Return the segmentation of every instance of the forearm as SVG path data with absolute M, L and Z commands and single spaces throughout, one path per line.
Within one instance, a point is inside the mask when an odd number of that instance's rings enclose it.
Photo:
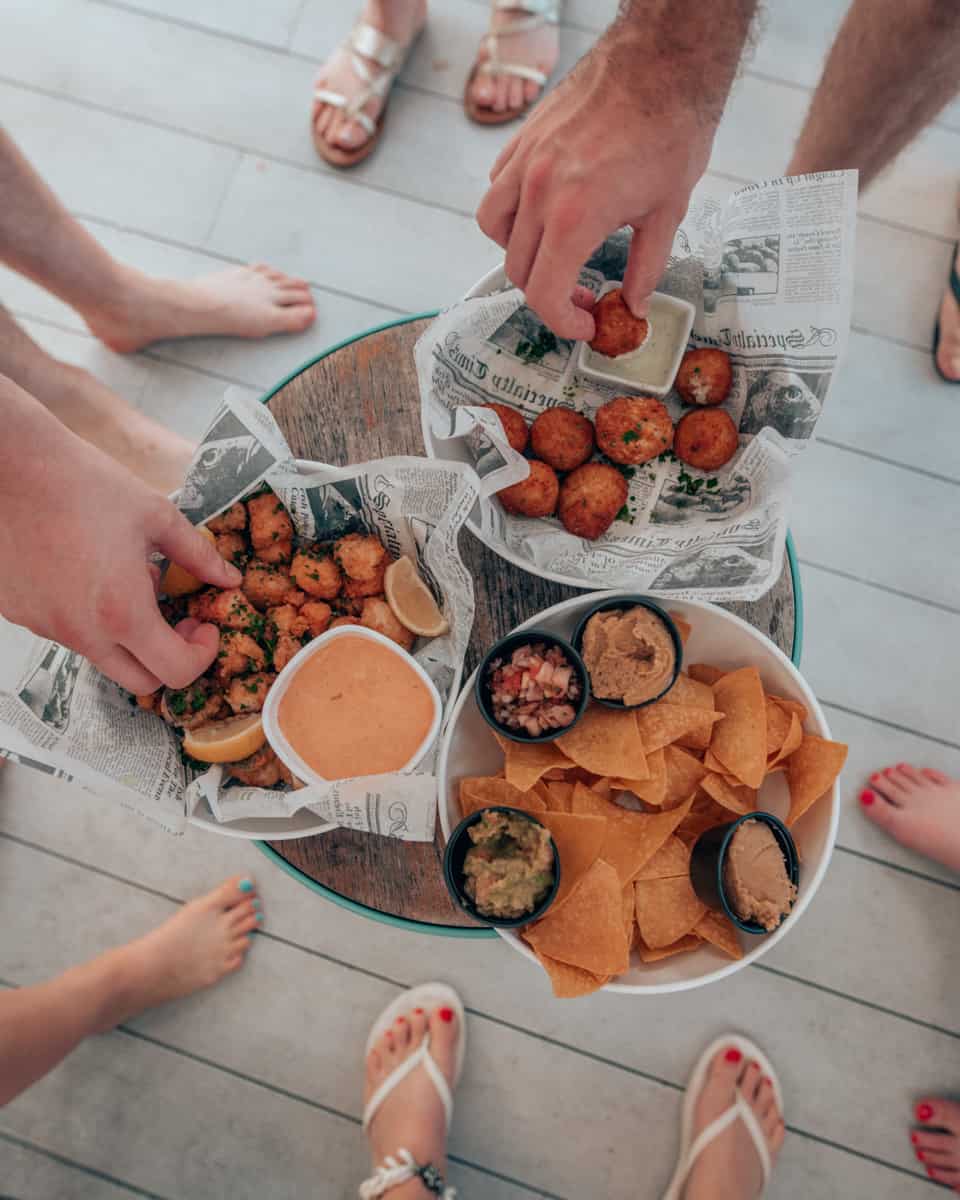
M 72 434 L 31 395 L 7 377 L 0 373 L 0 504 L 13 495 L 21 495 L 26 480 L 46 463 L 62 469 L 62 458 L 70 454 L 72 446 L 82 447 L 84 443 Z

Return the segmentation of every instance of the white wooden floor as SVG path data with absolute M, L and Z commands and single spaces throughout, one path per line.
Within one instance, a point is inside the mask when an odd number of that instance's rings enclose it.
M 466 1198 L 658 1198 L 673 1163 L 682 1085 L 704 1041 L 730 1028 L 750 1032 L 770 1051 L 785 1084 L 790 1132 L 772 1197 L 906 1200 L 930 1194 L 905 1136 L 914 1096 L 960 1085 L 959 880 L 889 843 L 860 817 L 855 795 L 873 766 L 906 758 L 960 773 L 960 558 L 957 554 L 959 397 L 933 375 L 928 352 L 933 316 L 947 272 L 960 178 L 960 105 L 953 105 L 862 202 L 852 350 L 797 482 L 794 522 L 807 609 L 803 668 L 825 704 L 836 735 L 851 743 L 839 848 L 819 897 L 793 936 L 760 964 L 709 990 L 640 1003 L 621 996 L 558 1004 L 538 974 L 500 945 L 405 935 L 329 906 L 268 864 L 252 846 L 195 833 L 177 841 L 111 811 L 103 802 L 15 767 L 0 775 L 0 984 L 26 985 L 153 925 L 179 902 L 238 870 L 258 873 L 269 921 L 243 972 L 222 986 L 86 1045 L 46 1080 L 0 1113 L 0 1192 L 26 1198 L 345 1198 L 367 1166 L 359 1124 L 359 1056 L 370 1020 L 401 987 L 432 976 L 454 982 L 469 1004 L 471 1049 L 451 1138 L 456 1178 Z M 508 134 L 468 126 L 459 103 L 462 81 L 486 16 L 483 0 L 432 0 L 432 28 L 403 75 L 384 142 L 370 162 L 347 176 L 327 171 L 313 156 L 306 117 L 314 68 L 352 20 L 345 0 L 6 0 L 0 20 L 0 117 L 69 206 L 110 249 L 146 269 L 175 275 L 266 258 L 312 281 L 320 318 L 309 334 L 256 346 L 215 340 L 173 345 L 123 360 L 91 341 L 72 312 L 20 279 L 0 274 L 0 297 L 44 346 L 97 372 L 138 406 L 189 434 L 198 434 L 227 382 L 259 392 L 320 348 L 387 317 L 438 306 L 459 294 L 498 257 L 471 221 L 489 165 Z M 730 185 L 782 171 L 843 0 L 771 0 L 768 32 L 731 100 L 711 169 Z M 572 63 L 615 9 L 614 0 L 570 0 L 562 33 L 564 63 Z

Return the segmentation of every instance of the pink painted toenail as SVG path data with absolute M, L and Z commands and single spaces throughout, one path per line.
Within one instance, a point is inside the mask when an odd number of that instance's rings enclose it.
M 928 1121 L 933 1115 L 934 1110 L 932 1106 L 926 1103 L 920 1103 L 916 1109 L 916 1116 L 919 1121 Z
M 725 1061 L 733 1064 L 740 1062 L 742 1058 L 742 1054 L 740 1050 L 734 1047 L 729 1048 L 724 1055 Z
M 764 1086 L 772 1086 L 772 1080 L 768 1077 L 764 1077 L 761 1082 Z
M 446 1006 L 438 1011 L 438 1015 L 440 1020 L 446 1023 L 451 1023 L 454 1018 L 454 1011 Z
M 861 804 L 866 807 L 872 806 L 876 798 L 873 792 L 869 790 L 863 790 L 860 794 L 859 799 Z

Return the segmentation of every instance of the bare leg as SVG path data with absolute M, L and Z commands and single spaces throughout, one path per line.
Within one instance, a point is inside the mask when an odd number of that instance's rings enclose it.
M 86 371 L 51 357 L 26 334 L 0 305 L 0 376 L 6 376 L 38 400 L 72 431 L 116 459 L 152 486 L 165 493 L 181 485 L 195 448 L 186 439 L 158 424 L 134 408 Z
M 147 1009 L 206 988 L 241 966 L 250 943 L 249 935 L 260 923 L 259 903 L 252 882 L 238 877 L 225 882 L 209 894 L 184 906 L 176 915 L 144 937 L 70 970 L 50 982 L 0 993 L 0 1105 L 5 1104 L 52 1069 L 88 1035 L 105 1032 Z
M 960 781 L 932 768 L 918 768 L 905 762 L 873 773 L 870 777 L 870 787 L 860 792 L 860 802 L 866 815 L 903 845 L 960 873 Z
M 941 371 L 948 379 L 960 382 L 960 307 L 952 289 L 949 287 L 944 291 L 938 316 L 940 331 L 940 340 L 937 352 L 937 362 Z M 958 250 L 954 266 L 960 274 L 960 248 Z
M 836 38 L 788 168 L 789 175 L 853 167 L 859 170 L 862 189 L 931 121 L 960 88 L 960 4 L 955 0 L 854 0 Z
M 256 338 L 275 333 L 303 331 L 316 319 L 308 284 L 264 265 L 233 268 L 190 282 L 154 279 L 114 260 L 66 210 L 20 152 L 10 137 L 0 128 L 0 259 L 61 298 L 79 312 L 93 333 L 113 349 L 126 353 L 161 339 L 217 334 Z

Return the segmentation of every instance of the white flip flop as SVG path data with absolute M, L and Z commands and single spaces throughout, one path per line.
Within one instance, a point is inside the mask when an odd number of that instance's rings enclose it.
M 771 1082 L 778 1109 L 782 1115 L 784 1110 L 782 1092 L 776 1072 L 767 1057 L 753 1042 L 739 1035 L 728 1035 L 714 1041 L 701 1055 L 689 1079 L 683 1107 L 681 1145 L 678 1163 L 663 1200 L 679 1200 L 688 1176 L 696 1160 L 709 1144 L 739 1118 L 743 1121 L 752 1139 L 763 1169 L 764 1181 L 762 1192 L 766 1190 L 771 1171 L 771 1161 L 765 1138 L 753 1111 L 737 1089 L 737 1098 L 729 1109 L 693 1138 L 694 1111 L 711 1063 L 720 1050 L 732 1047 L 740 1050 L 745 1061 L 755 1060 Z
M 458 1082 L 462 1071 L 466 1045 L 466 1028 L 464 1006 L 454 990 L 443 983 L 431 982 L 409 989 L 397 997 L 377 1018 L 367 1040 L 365 1054 L 369 1054 L 374 1045 L 388 1029 L 393 1027 L 398 1017 L 405 1016 L 418 1007 L 424 1009 L 428 1014 L 438 1007 L 450 1007 L 458 1016 L 458 1037 L 454 1068 L 454 1088 Z M 383 1102 L 408 1074 L 422 1064 L 440 1096 L 445 1112 L 447 1130 L 449 1128 L 453 1110 L 453 1099 L 451 1089 L 431 1053 L 429 1029 L 418 1049 L 389 1075 L 376 1090 L 364 1110 L 362 1128 L 366 1131 Z

